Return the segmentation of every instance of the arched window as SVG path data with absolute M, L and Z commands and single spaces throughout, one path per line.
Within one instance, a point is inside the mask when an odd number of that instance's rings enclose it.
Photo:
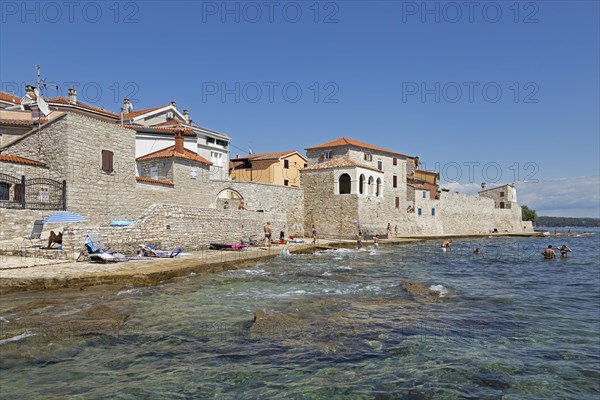
M 339 194 L 350 194 L 351 192 L 351 179 L 349 175 L 347 174 L 342 174 L 339 178 Z
M 505 203 L 504 202 L 500 202 L 500 208 L 503 209 L 505 208 Z
M 379 178 L 377 178 L 376 185 L 376 189 L 375 196 L 379 197 L 381 194 L 381 179 Z
M 373 194 L 373 189 L 374 179 L 371 175 L 368 180 L 368 194 L 371 195 Z
M 359 194 L 364 194 L 364 190 L 365 178 L 364 174 L 361 174 L 359 178 Z

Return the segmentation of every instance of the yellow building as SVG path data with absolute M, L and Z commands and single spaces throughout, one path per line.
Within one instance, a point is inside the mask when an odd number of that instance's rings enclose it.
M 230 167 L 230 179 L 237 181 L 249 181 L 296 187 L 300 187 L 300 170 L 307 166 L 307 159 L 297 151 L 287 151 L 285 152 L 280 152 L 257 154 L 253 154 L 243 157 L 239 157 L 231 160 Z
M 417 180 L 424 181 L 433 185 L 438 186 L 439 182 L 439 175 L 438 173 L 433 171 L 419 170 L 418 169 L 414 171 L 414 179 Z

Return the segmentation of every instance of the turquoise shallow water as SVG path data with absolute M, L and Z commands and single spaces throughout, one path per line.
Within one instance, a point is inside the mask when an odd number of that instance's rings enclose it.
M 349 250 L 327 251 L 312 255 L 280 257 L 250 269 L 195 276 L 154 287 L 14 294 L 2 297 L 0 320 L 4 341 L 0 346 L 0 397 L 8 399 L 39 398 L 103 398 L 110 399 L 165 398 L 340 398 L 388 399 L 505 398 L 597 398 L 600 394 L 600 237 L 597 229 L 594 235 L 562 238 L 498 238 L 455 240 L 453 251 L 442 253 L 434 242 L 380 248 L 378 252 Z M 404 280 L 442 286 L 447 295 L 434 301 L 425 296 L 410 296 L 399 283 Z M 566 244 L 574 250 L 567 259 L 544 260 L 539 253 L 549 244 Z M 484 256 L 472 255 L 474 247 L 483 248 Z M 25 333 L 11 342 L 5 339 Z M 259 310 L 257 323 L 252 319 Z

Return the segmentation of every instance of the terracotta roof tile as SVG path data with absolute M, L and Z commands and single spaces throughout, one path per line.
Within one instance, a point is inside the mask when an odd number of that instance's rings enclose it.
M 343 168 L 352 167 L 358 167 L 375 171 L 382 173 L 384 172 L 374 168 L 367 165 L 361 164 L 344 157 L 334 158 L 334 159 L 309 166 L 300 171 L 307 171 L 329 169 Z
M 394 151 L 382 148 L 363 142 L 353 139 L 342 137 L 337 139 L 315 146 L 304 149 L 306 150 L 319 149 L 323 148 L 323 149 L 335 147 L 347 146 L 351 146 L 384 152 L 392 154 L 399 155 L 403 157 L 414 158 Z
M 166 133 L 175 134 L 177 129 L 183 129 L 182 132 L 185 136 L 196 136 L 195 132 L 188 128 L 180 128 L 177 126 L 168 127 L 164 126 L 145 126 L 137 124 L 128 124 L 122 126 L 125 128 L 133 129 L 139 132 L 145 132 Z
M 50 105 L 68 105 L 73 107 L 95 112 L 108 116 L 115 118 L 119 118 L 119 115 L 107 110 L 103 109 L 99 107 L 89 105 L 84 103 L 78 102 L 75 104 L 71 104 L 67 98 L 63 97 L 55 97 L 53 98 L 46 99 L 46 102 Z
M 212 162 L 187 149 L 184 149 L 184 153 L 177 153 L 175 150 L 175 146 L 170 146 L 170 147 L 139 157 L 136 161 L 143 161 L 162 158 L 171 158 L 171 157 L 193 161 L 209 165 L 212 165 Z
M 21 103 L 21 99 L 17 96 L 1 91 L 0 92 L 0 100 L 17 104 L 19 104 Z
M 246 156 L 233 159 L 231 160 L 233 161 L 252 160 L 256 161 L 257 160 L 267 160 L 278 159 L 287 155 L 294 153 L 298 153 L 304 158 L 300 153 L 295 150 L 289 150 L 291 151 L 277 152 L 267 153 L 253 154 Z
M 153 183 L 162 185 L 169 186 L 173 187 L 174 185 L 173 183 L 169 181 L 159 180 L 142 177 L 136 177 L 136 181 L 141 182 L 149 183 Z
M 138 116 L 143 115 L 150 112 L 155 111 L 168 106 L 172 104 L 168 104 L 166 105 L 165 105 L 143 109 L 138 110 L 130 112 L 126 114 L 123 114 L 123 119 L 126 120 L 132 119 Z
M 22 126 L 28 127 L 33 125 L 33 121 L 32 120 L 12 119 L 0 119 L 0 125 Z M 41 122 L 45 122 L 48 120 L 41 120 Z
M 21 157 L 12 155 L 8 155 L 0 154 L 0 162 L 6 162 L 10 163 L 27 165 L 36 166 L 46 167 L 46 164 L 36 161 Z

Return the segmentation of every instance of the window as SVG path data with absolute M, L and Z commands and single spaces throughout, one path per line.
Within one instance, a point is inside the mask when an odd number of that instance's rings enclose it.
M 431 211 L 431 215 L 434 216 L 435 216 L 435 208 L 432 208 Z
M 378 161 L 378 169 L 381 170 L 382 170 L 382 161 Z
M 376 191 L 375 196 L 379 197 L 381 194 L 381 180 L 379 177 L 376 182 Z
M 215 143 L 215 139 L 211 137 L 207 137 L 206 140 L 207 144 Z
M 398 208 L 396 209 L 400 208 L 400 197 L 395 197 L 395 208 Z
M 500 192 L 500 197 L 504 197 L 505 196 L 505 192 Z
M 11 185 L 7 182 L 0 182 L 0 200 L 9 200 L 10 192 L 9 190 Z
M 421 216 L 422 214 L 422 209 L 420 208 L 418 208 L 418 215 Z
M 422 198 L 426 198 L 426 194 L 427 192 L 426 191 L 422 191 Z
M 213 166 L 218 167 L 223 167 L 223 154 L 218 152 L 213 152 L 215 151 L 211 152 L 211 157 L 213 165 Z
M 106 150 L 102 150 L 102 170 L 109 173 L 113 172 L 113 152 L 111 151 Z
M 284 186 L 289 186 L 289 180 L 284 180 Z
M 304 163 L 304 168 L 307 168 L 308 166 L 308 164 L 306 163 Z
M 351 179 L 349 175 L 347 174 L 342 174 L 339 178 L 339 194 L 350 194 L 351 192 Z
M 364 194 L 364 190 L 365 178 L 364 174 L 361 174 L 359 178 L 359 194 Z
M 155 166 L 150 168 L 150 178 L 153 179 L 157 180 L 158 178 L 158 167 Z
M 393 177 L 393 187 L 396 188 L 397 188 L 397 177 L 395 174 Z
M 327 150 L 322 154 L 324 154 L 324 158 L 327 159 L 331 159 L 332 157 L 332 152 L 331 150 Z
M 368 180 L 368 194 L 371 195 L 373 194 L 373 189 L 374 179 L 371 175 Z
M 504 202 L 500 202 L 500 208 L 503 209 L 505 208 L 505 203 Z
M 393 159 L 393 165 L 396 166 L 397 164 L 397 159 L 395 156 Z
M 197 172 L 196 168 L 192 168 L 190 171 L 190 179 L 195 179 L 193 180 L 197 179 Z
M 372 154 L 370 153 L 365 152 L 364 155 L 364 160 L 367 161 L 372 161 Z
M 285 169 L 289 169 L 289 160 L 284 160 L 284 167 Z

